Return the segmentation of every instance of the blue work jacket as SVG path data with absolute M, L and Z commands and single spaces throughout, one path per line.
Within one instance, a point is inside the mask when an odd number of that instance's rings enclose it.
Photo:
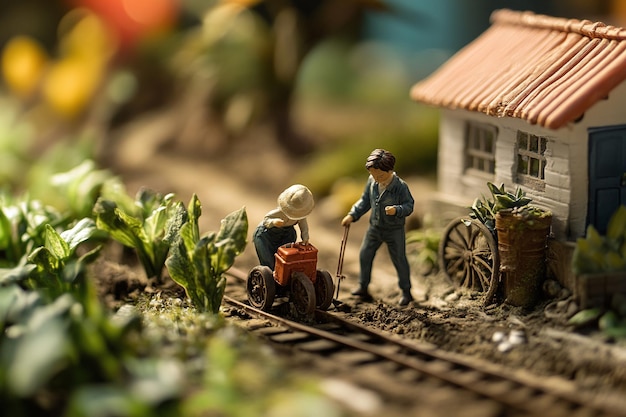
M 349 214 L 355 222 L 371 209 L 370 221 L 370 225 L 375 227 L 392 228 L 403 228 L 405 223 L 405 218 L 413 212 L 414 204 L 414 200 L 406 183 L 394 173 L 392 180 L 384 192 L 380 195 L 379 190 L 379 186 L 370 175 L 361 198 L 352 206 Z M 390 216 L 385 214 L 385 206 L 395 206 L 396 210 L 396 215 Z

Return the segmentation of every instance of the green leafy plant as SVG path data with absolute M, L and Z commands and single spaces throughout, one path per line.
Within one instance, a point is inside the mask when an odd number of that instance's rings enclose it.
M 62 201 L 67 205 L 68 215 L 74 218 L 79 218 L 91 216 L 93 207 L 99 196 L 102 188 L 106 182 L 114 178 L 110 172 L 106 170 L 98 170 L 93 160 L 87 160 L 67 172 L 60 173 L 53 175 L 50 181 L 54 189 L 59 191 Z
M 426 274 L 436 272 L 438 265 L 438 250 L 441 237 L 441 230 L 433 228 L 421 228 L 407 231 L 406 237 L 407 251 L 411 259 L 416 265 L 421 274 Z
M 489 181 L 487 185 L 491 195 L 491 198 L 483 196 L 480 198 L 475 199 L 470 209 L 470 216 L 477 219 L 487 226 L 495 236 L 495 217 L 498 212 L 503 211 L 509 211 L 522 217 L 529 219 L 546 215 L 548 211 L 539 208 L 530 204 L 533 200 L 527 196 L 521 187 L 517 187 L 514 193 L 506 190 L 503 183 L 499 187 Z
M 592 224 L 587 227 L 586 236 L 577 239 L 572 259 L 572 271 L 578 275 L 622 272 L 626 273 L 626 206 L 621 205 L 613 214 L 609 220 L 606 234 L 602 236 Z M 569 319 L 568 323 L 576 327 L 595 325 L 600 332 L 610 338 L 617 339 L 626 339 L 626 295 L 618 292 L 611 296 L 610 305 L 602 307 L 595 307 L 579 311 Z
M 181 364 L 171 358 L 159 359 L 154 354 L 144 358 L 139 354 L 145 347 L 138 346 L 137 342 L 143 328 L 139 316 L 133 312 L 111 316 L 106 313 L 92 290 L 86 291 L 87 296 L 79 301 L 72 293 L 65 293 L 49 303 L 37 292 L 25 290 L 16 285 L 0 288 L 0 325 L 10 337 L 2 337 L 0 345 L 0 399 L 5 413 L 12 415 L 66 415 L 71 416 L 102 415 L 118 415 L 137 416 L 156 415 L 156 407 L 164 411 L 163 415 L 177 415 L 177 412 L 166 413 L 167 407 L 175 407 L 182 396 L 183 386 Z
M 496 204 L 495 200 L 491 200 L 483 196 L 481 199 L 475 199 L 470 209 L 471 209 L 470 216 L 480 221 L 487 226 L 490 231 L 495 235 L 495 204 Z
M 16 199 L 3 195 L 0 199 L 0 253 L 3 257 L 0 261 L 0 267 L 10 267 L 18 265 L 22 260 L 33 248 L 44 244 L 44 232 L 46 225 L 57 226 L 63 224 L 64 220 L 61 215 L 56 209 L 45 205 L 40 201 L 26 198 Z
M 201 214 L 201 205 L 198 197 L 194 194 L 186 210 L 180 202 L 176 219 L 168 232 L 171 248 L 166 263 L 167 268 L 172 279 L 182 286 L 195 307 L 204 312 L 218 313 L 226 283 L 226 279 L 223 274 L 231 267 L 235 259 L 245 248 L 248 225 L 247 215 L 244 207 L 231 213 L 222 220 L 220 229 L 217 233 L 212 232 L 202 238 L 199 233 L 198 220 Z
M 135 249 L 139 259 L 148 277 L 155 277 L 160 280 L 169 249 L 169 244 L 165 239 L 165 234 L 174 211 L 174 194 L 168 194 L 164 196 L 151 190 L 143 189 L 138 192 L 132 208 L 127 204 L 119 205 L 117 201 L 102 197 L 97 200 L 93 210 L 96 216 L 96 223 L 97 227 L 109 233 L 112 238 L 124 245 Z M 124 194 L 123 189 L 118 190 L 121 195 L 119 201 L 125 202 L 128 197 Z
M 572 264 L 573 271 L 577 274 L 603 272 L 626 271 L 626 207 L 622 204 L 611 217 L 607 226 L 607 231 L 605 236 L 600 235 L 597 230 L 593 225 L 588 225 L 585 237 L 577 239 L 576 246 L 573 253 Z
M 568 324 L 576 328 L 594 328 L 608 338 L 613 339 L 626 339 L 626 295 L 620 293 L 616 293 L 612 295 L 609 305 L 605 307 L 595 307 L 581 310 L 568 319 Z
M 519 186 L 514 193 L 509 192 L 505 190 L 504 184 L 497 188 L 493 183 L 488 182 L 487 185 L 495 201 L 494 210 L 497 211 L 505 209 L 511 209 L 525 207 L 533 200 L 525 196 L 525 193 Z
M 94 261 L 100 253 L 101 245 L 79 256 L 76 251 L 80 244 L 89 240 L 97 230 L 94 221 L 88 217 L 76 223 L 72 228 L 59 233 L 49 224 L 45 224 L 44 245 L 34 249 L 26 259 L 37 267 L 30 275 L 27 281 L 33 288 L 45 289 L 51 297 L 55 298 L 71 290 L 73 285 L 84 275 L 87 265 Z

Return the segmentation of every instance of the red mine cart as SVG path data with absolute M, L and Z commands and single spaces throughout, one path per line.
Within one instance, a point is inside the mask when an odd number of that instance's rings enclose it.
M 275 272 L 266 266 L 260 265 L 253 268 L 248 275 L 247 286 L 247 291 L 249 302 L 253 306 L 266 311 L 270 310 L 276 297 L 288 297 L 293 304 L 297 312 L 302 315 L 311 315 L 316 308 L 326 310 L 332 303 L 334 288 L 333 280 L 329 272 L 317 270 L 317 259 L 318 251 L 312 244 L 290 243 L 280 247 L 275 255 Z

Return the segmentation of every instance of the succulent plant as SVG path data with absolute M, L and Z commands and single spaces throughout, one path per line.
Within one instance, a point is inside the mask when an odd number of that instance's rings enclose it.
M 524 191 L 519 186 L 513 193 L 505 190 L 503 183 L 499 187 L 489 181 L 487 184 L 491 194 L 491 199 L 484 196 L 476 199 L 470 208 L 471 209 L 470 216 L 479 220 L 484 224 L 495 234 L 495 217 L 497 212 L 508 210 L 519 216 L 531 219 L 537 217 L 544 215 L 547 211 L 529 204 L 533 200 L 526 196 Z
M 504 187 L 504 183 L 499 186 L 501 187 L 497 187 L 492 183 L 488 181 L 487 185 L 493 197 L 495 203 L 494 206 L 494 211 L 499 211 L 505 209 L 518 209 L 523 207 L 527 207 L 532 200 L 528 197 L 526 197 L 525 193 L 519 186 L 516 190 L 515 193 L 507 192 Z

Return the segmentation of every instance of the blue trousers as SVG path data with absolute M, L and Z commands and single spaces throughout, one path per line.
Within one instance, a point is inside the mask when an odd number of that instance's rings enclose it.
M 367 288 L 370 283 L 373 261 L 377 251 L 383 243 L 386 243 L 392 262 L 397 272 L 399 288 L 404 291 L 411 289 L 410 273 L 410 269 L 406 254 L 406 241 L 404 228 L 393 228 L 393 229 L 370 226 L 364 237 L 360 251 L 360 274 L 359 283 L 362 288 Z
M 253 240 L 258 257 L 261 265 L 267 266 L 274 270 L 275 264 L 275 254 L 280 246 L 289 243 L 295 242 L 297 237 L 295 226 L 266 228 L 261 223 L 256 229 L 253 236 Z

